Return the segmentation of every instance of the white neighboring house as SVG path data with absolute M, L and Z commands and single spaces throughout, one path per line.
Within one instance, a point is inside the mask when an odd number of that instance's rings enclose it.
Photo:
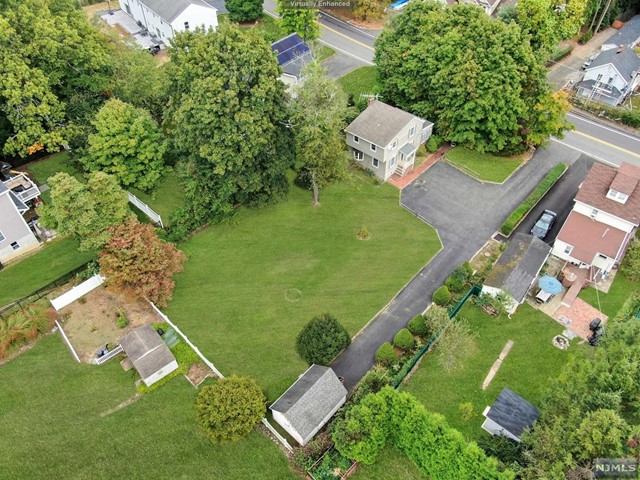
M 25 174 L 18 174 L 0 182 L 0 262 L 6 262 L 39 246 L 39 242 L 37 238 L 23 216 L 30 209 L 26 203 L 40 196 L 40 190 Z
M 207 30 L 211 28 L 215 30 L 218 26 L 217 9 L 202 0 L 119 0 L 121 9 L 129 15 L 152 34 L 164 42 L 170 44 L 173 37 L 176 33 L 201 27 Z
M 607 50 L 600 53 L 585 70 L 584 78 L 577 86 L 578 95 L 603 103 L 615 106 L 620 105 L 636 88 L 639 82 L 640 59 L 632 49 L 621 45 L 616 49 Z
M 304 446 L 327 422 L 346 401 L 347 391 L 331 368 L 314 364 L 284 393 L 270 406 L 274 420 L 284 428 L 299 444 Z

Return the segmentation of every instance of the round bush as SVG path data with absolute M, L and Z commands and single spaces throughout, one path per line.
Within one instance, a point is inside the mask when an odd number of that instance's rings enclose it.
M 196 399 L 196 407 L 198 423 L 213 443 L 222 443 L 240 440 L 252 432 L 255 425 L 264 417 L 266 411 L 265 396 L 253 378 L 231 376 L 217 381 L 213 384 L 202 387 Z
M 382 364 L 387 366 L 391 365 L 396 362 L 398 358 L 392 346 L 389 342 L 386 342 L 380 346 L 376 353 L 376 361 Z
M 464 287 L 464 283 L 459 278 L 449 277 L 448 277 L 445 282 L 446 287 L 452 292 L 457 292 L 455 293 L 462 291 Z
M 404 328 L 397 333 L 394 338 L 394 345 L 399 348 L 406 351 L 411 349 L 415 346 L 415 342 L 414 338 L 412 334 L 408 329 Z
M 436 152 L 439 147 L 441 140 L 437 135 L 432 135 L 428 140 L 426 144 L 426 148 L 428 152 L 432 153 Z
M 302 330 L 299 334 L 296 340 L 296 349 L 301 358 L 310 365 L 314 364 L 327 365 L 345 348 L 350 345 L 351 339 L 345 328 L 330 314 L 322 314 L 312 319 Z
M 434 292 L 433 297 L 433 302 L 440 306 L 444 306 L 449 304 L 452 298 L 452 296 L 449 290 L 446 285 L 443 285 Z
M 411 333 L 415 335 L 422 336 L 427 336 L 428 330 L 426 325 L 425 318 L 421 315 L 417 315 L 408 323 L 407 327 Z

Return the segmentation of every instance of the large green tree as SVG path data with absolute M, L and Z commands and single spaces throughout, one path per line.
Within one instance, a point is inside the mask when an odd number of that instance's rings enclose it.
M 179 229 L 190 230 L 212 219 L 230 215 L 238 204 L 260 205 L 272 201 L 287 192 L 286 170 L 292 165 L 292 151 L 284 86 L 279 80 L 280 70 L 269 45 L 259 33 L 230 24 L 222 24 L 216 32 L 186 32 L 176 36 L 169 51 L 172 61 L 170 65 L 171 97 L 165 121 L 176 151 L 184 161 L 186 176 L 186 207 L 180 211 L 176 220 Z
M 79 251 L 100 249 L 108 242 L 110 235 L 108 231 L 110 227 L 121 224 L 131 214 L 126 193 L 120 187 L 116 178 L 103 172 L 91 174 L 87 183 L 83 183 L 66 173 L 59 173 L 49 178 L 48 183 L 51 193 L 51 201 L 39 207 L 40 221 L 44 227 L 56 230 L 60 235 L 75 235 L 80 241 Z
M 65 127 L 71 116 L 67 110 L 69 103 L 99 103 L 107 88 L 112 69 L 109 42 L 89 21 L 77 2 L 70 0 L 6 0 L 0 4 L 0 112 L 12 127 L 8 137 L 1 139 L 6 154 L 25 156 L 42 149 L 52 151 L 59 149 L 61 144 L 65 142 Z
M 135 107 L 114 98 L 105 103 L 92 122 L 95 132 L 88 137 L 88 149 L 81 161 L 88 172 L 101 171 L 114 175 L 123 186 L 133 186 L 146 191 L 152 190 L 160 179 L 164 167 L 163 158 L 166 147 L 163 135 L 155 121 L 146 110 Z
M 540 144 L 541 133 L 560 135 L 568 123 L 562 121 L 539 124 L 537 105 L 554 103 L 544 67 L 536 57 L 527 39 L 515 23 L 508 24 L 488 16 L 481 8 L 470 5 L 445 6 L 431 1 L 418 0 L 411 2 L 401 14 L 394 18 L 378 39 L 376 45 L 376 59 L 384 97 L 387 101 L 435 122 L 437 130 L 448 140 L 482 152 L 505 153 L 521 152 L 529 146 Z M 559 108 L 549 109 L 555 116 L 564 117 L 564 104 Z M 549 124 L 561 126 L 549 132 Z
M 326 71 L 317 63 L 313 63 L 304 69 L 304 82 L 294 89 L 295 94 L 292 104 L 292 127 L 295 137 L 297 163 L 302 165 L 302 174 L 313 190 L 313 206 L 319 205 L 319 190 L 333 181 L 344 177 L 349 163 L 349 157 L 344 145 L 343 129 L 348 110 L 347 97 L 335 80 L 326 76 Z
M 318 9 L 308 8 L 292 8 L 290 0 L 280 0 L 278 3 L 278 13 L 280 16 L 280 25 L 287 34 L 296 33 L 306 41 L 311 41 L 317 39 L 320 33 L 319 26 L 317 20 L 319 13 Z
M 350 345 L 351 339 L 345 328 L 340 324 L 336 318 L 329 314 L 322 314 L 315 317 L 308 323 L 305 326 L 296 338 L 296 349 L 301 358 L 305 360 L 309 365 L 314 364 L 327 365 L 344 349 Z
M 226 0 L 225 5 L 229 13 L 229 17 L 233 20 L 239 22 L 254 21 L 262 17 L 263 13 L 263 4 L 262 0 Z

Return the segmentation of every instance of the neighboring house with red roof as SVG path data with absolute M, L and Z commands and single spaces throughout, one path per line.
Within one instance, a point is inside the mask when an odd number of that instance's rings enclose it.
M 576 265 L 593 268 L 591 279 L 596 281 L 610 272 L 622 259 L 630 241 L 634 236 L 637 228 L 640 224 L 640 168 L 625 163 L 618 169 L 597 163 L 593 166 L 582 184 L 576 197 L 574 207 L 563 226 L 554 244 L 552 254 Z

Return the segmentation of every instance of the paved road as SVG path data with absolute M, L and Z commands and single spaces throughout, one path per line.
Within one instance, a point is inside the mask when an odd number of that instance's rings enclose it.
M 562 177 L 514 231 L 514 233 L 522 233 L 529 234 L 533 226 L 544 210 L 549 210 L 554 211 L 557 215 L 556 222 L 551 230 L 545 239 L 545 242 L 551 245 L 557 236 L 561 228 L 573 207 L 574 199 L 580 186 L 594 162 L 594 160 L 585 155 L 581 155 L 569 168 Z
M 434 290 L 440 286 L 455 267 L 473 256 L 499 227 L 516 206 L 520 204 L 552 167 L 559 162 L 573 163 L 580 157 L 579 153 L 558 144 L 551 144 L 548 148 L 539 150 L 530 161 L 511 177 L 504 185 L 484 184 L 473 179 L 447 164 L 439 162 L 428 170 L 402 192 L 401 201 L 403 206 L 438 229 L 444 248 L 411 281 L 355 338 L 351 346 L 333 362 L 332 366 L 338 375 L 344 377 L 346 388 L 352 388 L 373 365 L 376 349 L 386 341 L 391 341 L 395 333 L 405 326 L 412 317 L 422 312 L 429 305 Z

